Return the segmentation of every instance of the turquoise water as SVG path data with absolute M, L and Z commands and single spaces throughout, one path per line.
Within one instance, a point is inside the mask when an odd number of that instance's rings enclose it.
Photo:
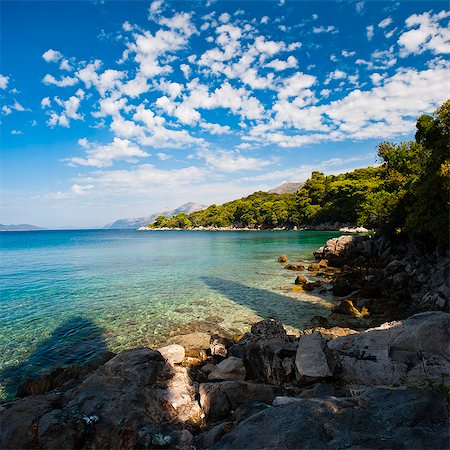
M 301 329 L 312 316 L 323 313 L 330 305 L 330 300 L 322 296 L 292 291 L 295 273 L 284 270 L 277 260 L 279 254 L 287 253 L 293 261 L 297 259 L 311 260 L 313 251 L 338 234 L 329 232 L 214 232 L 158 231 L 149 232 L 102 230 L 86 231 L 1 232 L 0 273 L 0 378 L 2 382 L 0 397 L 6 398 L 14 394 L 19 381 L 47 372 L 53 366 L 85 362 L 108 349 L 115 351 L 135 345 L 158 345 L 170 336 L 199 330 L 236 334 L 247 331 L 252 323 L 266 317 L 280 318 L 290 330 Z

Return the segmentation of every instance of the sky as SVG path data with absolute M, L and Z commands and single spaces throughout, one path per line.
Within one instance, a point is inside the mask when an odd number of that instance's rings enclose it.
M 377 163 L 376 144 L 387 140 L 396 142 L 413 139 L 416 118 L 423 113 L 431 113 L 450 96 L 450 35 L 448 2 L 418 1 L 199 1 L 31 1 L 2 1 L 1 9 L 0 110 L 1 131 L 0 223 L 26 223 L 52 228 L 100 227 L 118 218 L 143 216 L 191 201 L 204 204 L 221 203 L 289 181 L 305 181 L 313 169 L 335 174 Z

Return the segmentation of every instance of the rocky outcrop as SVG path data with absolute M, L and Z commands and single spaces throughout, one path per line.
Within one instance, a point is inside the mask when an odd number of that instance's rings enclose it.
M 271 384 L 280 385 L 295 379 L 295 357 L 298 343 L 294 336 L 287 335 L 286 331 L 280 321 L 272 319 L 267 319 L 252 326 L 250 333 L 246 333 L 240 341 L 228 350 L 231 356 L 235 356 L 243 360 L 247 375 L 247 379 Z
M 382 448 L 448 448 L 448 413 L 444 399 L 436 393 L 410 389 L 402 391 L 383 389 L 370 389 L 363 392 L 360 396 L 339 398 L 331 397 L 308 399 L 299 398 L 290 403 L 264 410 L 250 417 L 238 425 L 236 429 L 222 437 L 213 448 L 222 449 L 257 449 L 266 448 L 291 449 Z
M 450 314 L 441 312 L 428 312 L 416 315 L 404 321 L 392 322 L 363 332 L 342 337 L 328 342 L 327 349 L 331 352 L 334 364 L 336 364 L 335 377 L 339 382 L 347 384 L 352 383 L 370 385 L 426 385 L 430 382 L 442 385 L 450 382 L 450 357 L 448 344 L 450 340 Z
M 200 385 L 199 393 L 200 395 L 200 404 L 208 420 L 212 422 L 226 418 L 235 410 L 241 406 L 251 404 L 255 402 L 271 403 L 275 397 L 284 393 L 284 391 L 281 387 L 242 381 L 226 381 L 217 383 L 205 383 Z
M 95 371 L 77 386 L 64 392 L 56 390 L 48 394 L 28 397 L 4 404 L 1 409 L 2 436 L 1 449 L 39 448 L 145 448 L 169 445 L 175 448 L 189 448 L 193 436 L 187 430 L 202 423 L 202 412 L 194 397 L 195 393 L 185 368 L 168 365 L 159 352 L 144 347 L 122 352 Z
M 431 251 L 422 242 L 415 240 L 407 242 L 394 242 L 381 236 L 347 236 L 331 239 L 314 254 L 318 260 L 326 259 L 330 265 L 342 268 L 341 272 L 334 275 L 332 293 L 340 297 L 351 295 L 354 305 L 359 308 L 366 306 L 371 313 L 372 323 L 377 325 L 392 319 L 402 319 L 419 312 L 431 310 L 449 311 L 450 289 L 450 253 L 437 250 Z

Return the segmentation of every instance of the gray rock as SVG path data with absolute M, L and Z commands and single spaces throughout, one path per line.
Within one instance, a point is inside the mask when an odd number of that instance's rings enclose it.
M 386 323 L 380 326 L 361 333 L 345 336 L 328 342 L 327 347 L 332 353 L 337 365 L 335 375 L 340 382 L 371 385 L 394 385 L 423 384 L 432 381 L 439 384 L 449 383 L 450 377 L 450 359 L 448 343 L 450 342 L 450 313 L 436 312 L 419 313 L 404 321 Z
M 284 394 L 284 389 L 278 386 L 259 384 L 242 381 L 225 381 L 217 383 L 204 383 L 200 385 L 199 393 L 200 395 L 200 404 L 208 420 L 212 422 L 226 418 L 229 414 L 240 406 L 256 402 L 271 403 L 276 396 Z
M 292 399 L 278 407 L 270 408 L 250 417 L 239 424 L 236 429 L 218 441 L 213 448 L 222 449 L 300 449 L 375 448 L 448 448 L 448 413 L 444 399 L 436 393 L 409 389 L 401 391 L 374 388 L 368 390 L 358 397 L 344 398 L 327 397 L 319 399 Z
M 176 344 L 170 344 L 172 345 L 165 346 L 158 349 L 158 350 L 164 358 L 167 361 L 172 364 L 178 364 L 184 361 L 185 355 L 185 350 L 183 346 Z
M 238 357 L 242 359 L 246 368 L 247 378 L 256 381 L 280 385 L 286 382 L 290 382 L 295 381 L 295 356 L 298 344 L 295 337 L 287 334 L 280 321 L 271 319 L 267 319 L 252 326 L 251 333 L 246 333 L 242 339 L 229 350 L 230 355 Z
M 12 401 L 2 407 L 0 417 L 2 428 L 0 448 L 106 448 L 110 449 L 129 448 L 147 448 L 158 443 L 170 441 L 170 446 L 182 448 L 187 445 L 187 435 L 181 430 L 188 424 L 202 424 L 202 412 L 195 398 L 195 392 L 184 367 L 168 365 L 159 352 L 145 348 L 138 348 L 122 352 L 97 369 L 79 384 L 63 393 L 53 391 L 47 394 L 28 397 Z
M 325 351 L 327 341 L 322 336 L 319 332 L 315 332 L 312 334 L 308 334 L 301 336 L 297 350 L 295 361 L 296 367 L 300 377 L 313 377 L 315 378 L 328 377 L 332 376 L 332 372 L 329 366 L 327 357 Z
M 246 371 L 242 359 L 235 357 L 231 356 L 218 364 L 217 364 L 208 375 L 208 380 L 212 381 L 217 380 L 227 381 L 240 380 L 244 380 L 246 375 Z

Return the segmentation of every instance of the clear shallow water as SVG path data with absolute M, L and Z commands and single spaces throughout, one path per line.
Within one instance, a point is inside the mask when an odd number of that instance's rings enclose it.
M 39 375 L 58 365 L 82 363 L 109 349 L 115 351 L 135 345 L 157 345 L 172 335 L 196 330 L 226 332 L 232 334 L 246 332 L 252 323 L 266 317 L 278 317 L 290 329 L 301 329 L 312 316 L 323 313 L 330 305 L 329 298 L 291 291 L 296 274 L 285 270 L 276 260 L 280 254 L 287 253 L 293 261 L 297 259 L 311 260 L 313 251 L 339 233 L 325 232 L 214 232 L 166 231 L 145 232 L 106 230 L 87 231 L 51 231 L 0 233 L 0 398 L 13 397 L 19 383 L 24 379 Z

